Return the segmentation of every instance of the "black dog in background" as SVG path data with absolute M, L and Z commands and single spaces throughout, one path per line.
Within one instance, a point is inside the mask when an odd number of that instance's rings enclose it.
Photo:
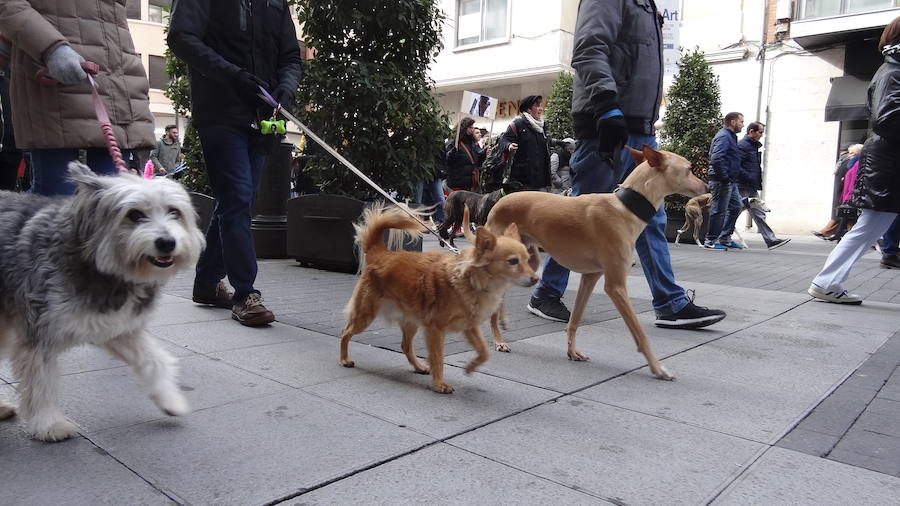
M 451 245 L 455 247 L 453 232 L 462 226 L 464 208 L 468 205 L 472 224 L 476 226 L 485 224 L 490 211 L 500 198 L 510 193 L 521 191 L 523 188 L 522 184 L 516 181 L 507 181 L 502 184 L 500 189 L 484 194 L 463 190 L 454 191 L 448 197 L 444 205 L 445 220 L 437 226 L 439 235 Z

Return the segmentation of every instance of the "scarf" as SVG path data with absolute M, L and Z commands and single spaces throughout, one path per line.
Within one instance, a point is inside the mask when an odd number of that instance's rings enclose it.
M 522 114 L 524 118 L 528 121 L 532 128 L 532 129 L 541 134 L 545 133 L 544 132 L 543 126 L 544 124 L 544 120 L 536 120 L 527 112 L 523 112 Z

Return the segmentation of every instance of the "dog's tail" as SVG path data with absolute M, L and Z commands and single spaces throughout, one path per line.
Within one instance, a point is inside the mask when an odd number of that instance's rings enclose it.
M 465 238 L 473 245 L 474 245 L 476 241 L 476 237 L 471 228 L 470 215 L 468 205 L 464 206 L 462 227 L 461 227 Z
M 356 232 L 356 241 L 363 253 L 367 255 L 374 252 L 399 249 L 406 237 L 417 239 L 423 234 L 422 225 L 401 208 L 380 203 L 367 208 L 364 212 L 362 219 L 354 225 Z M 421 218 L 427 214 L 403 206 L 407 211 Z M 387 230 L 389 239 L 385 242 L 384 235 Z

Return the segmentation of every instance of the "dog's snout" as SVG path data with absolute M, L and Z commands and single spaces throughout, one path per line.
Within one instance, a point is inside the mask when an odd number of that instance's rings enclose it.
M 155 240 L 155 245 L 159 252 L 167 254 L 172 252 L 175 249 L 176 243 L 175 239 L 171 237 L 160 237 Z

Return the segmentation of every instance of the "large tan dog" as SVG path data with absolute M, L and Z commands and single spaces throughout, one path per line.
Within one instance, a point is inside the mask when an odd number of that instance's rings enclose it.
M 700 234 L 703 221 L 703 212 L 707 212 L 711 209 L 712 197 L 712 193 L 706 193 L 692 198 L 684 205 L 685 223 L 683 227 L 677 231 L 674 246 L 678 246 L 682 234 L 693 228 L 693 237 L 697 245 L 702 247 L 703 243 L 700 238 Z M 761 199 L 757 198 L 750 198 L 749 201 L 750 206 L 761 210 L 769 213 L 769 209 Z M 749 247 L 737 229 L 732 232 L 737 236 L 739 244 L 744 248 L 749 249 Z
M 576 331 L 593 288 L 602 275 L 606 275 L 604 289 L 624 319 L 636 343 L 639 352 L 643 353 L 653 374 L 660 379 L 673 380 L 674 376 L 668 372 L 656 358 L 632 308 L 626 289 L 626 279 L 637 237 L 647 224 L 629 210 L 615 194 L 590 194 L 573 197 L 537 192 L 519 192 L 501 199 L 490 212 L 486 226 L 491 230 L 503 230 L 511 223 L 517 223 L 522 240 L 530 248 L 530 264 L 535 267 L 540 259 L 537 245 L 541 247 L 559 263 L 573 271 L 581 273 L 581 281 L 567 327 L 568 358 L 578 361 L 589 360 L 575 346 Z M 640 193 L 656 210 L 668 194 L 677 193 L 693 196 L 707 192 L 707 185 L 691 173 L 691 163 L 677 154 L 655 150 L 645 145 L 642 151 L 629 149 L 638 165 L 620 186 Z M 496 324 L 497 317 L 491 319 L 496 349 L 508 352 L 508 345 L 503 342 Z
M 489 352 L 479 326 L 498 310 L 510 282 L 527 287 L 535 284 L 539 280 L 528 261 L 529 252 L 519 239 L 516 223 L 504 225 L 502 235 L 496 235 L 482 227 L 471 233 L 468 208 L 464 209 L 463 228 L 474 247 L 465 248 L 458 256 L 436 251 L 422 253 L 389 250 L 384 242 L 384 233 L 389 229 L 401 229 L 411 236 L 421 234 L 421 225 L 398 208 L 377 207 L 366 211 L 363 222 L 357 226 L 357 239 L 365 255 L 365 266 L 346 309 L 348 321 L 341 334 L 340 363 L 346 367 L 354 367 L 354 362 L 348 359 L 348 345 L 352 336 L 365 330 L 379 314 L 402 329 L 402 349 L 416 373 L 429 374 L 429 368 L 421 365 L 413 351 L 412 341 L 419 327 L 424 327 L 433 391 L 450 394 L 454 388 L 443 381 L 443 349 L 445 333 L 460 330 L 478 353 L 465 369 L 469 374 L 489 358 Z

